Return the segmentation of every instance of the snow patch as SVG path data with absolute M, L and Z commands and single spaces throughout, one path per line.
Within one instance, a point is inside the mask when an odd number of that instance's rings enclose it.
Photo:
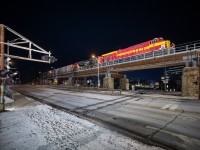
M 0 118 L 0 149 L 18 149 L 23 150 L 27 149 L 36 150 L 36 149 L 40 150 L 49 149 L 47 150 L 56 149 L 79 149 L 83 150 L 110 149 L 120 150 L 125 149 L 129 149 L 134 150 L 138 149 L 143 150 L 159 150 L 162 148 L 151 146 L 146 145 L 114 132 L 94 124 L 88 121 L 62 111 L 55 109 L 50 106 L 46 105 L 37 105 L 35 106 L 27 107 L 23 109 L 10 112 L 1 113 Z

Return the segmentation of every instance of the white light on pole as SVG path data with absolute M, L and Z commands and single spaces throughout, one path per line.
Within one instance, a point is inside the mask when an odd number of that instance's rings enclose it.
M 54 69 L 54 73 L 53 76 L 54 82 L 57 82 L 57 73 L 55 68 L 53 67 L 50 68 Z
M 98 79 L 97 83 L 98 91 L 100 86 L 99 73 L 99 64 L 97 56 L 96 58 L 95 55 L 92 55 L 92 58 L 95 58 L 97 62 L 97 71 L 98 69 L 97 77 L 98 77 L 97 81 Z
M 99 63 L 97 58 L 97 62 L 98 74 L 98 89 L 100 87 L 99 74 Z
M 39 72 L 40 76 L 40 82 L 41 80 L 40 84 L 44 84 L 44 80 L 43 73 L 41 72 Z
M 54 69 L 53 78 L 55 81 L 55 68 L 53 67 L 50 68 Z

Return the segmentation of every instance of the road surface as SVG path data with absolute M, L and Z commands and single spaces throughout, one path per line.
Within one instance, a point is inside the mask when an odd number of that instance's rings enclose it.
M 134 94 L 124 95 L 110 95 L 102 93 L 101 94 L 95 93 L 90 93 L 71 91 L 62 90 L 39 86 L 33 86 L 28 85 L 24 86 L 16 86 L 14 89 L 19 92 L 35 98 L 41 101 L 67 110 L 72 113 L 75 113 L 82 116 L 88 117 L 107 124 L 114 127 L 115 129 L 119 129 L 124 131 L 128 134 L 130 133 L 135 135 L 135 139 L 141 137 L 141 140 L 145 142 L 155 142 L 163 145 L 173 149 L 187 149 L 195 150 L 200 149 L 200 109 L 200 103 L 197 101 L 188 101 L 180 99 L 167 99 L 167 96 L 162 98 L 158 97 L 154 97 L 150 95 L 147 98 L 145 95 L 139 96 Z
M 110 150 L 125 150 L 162 150 L 160 147 L 150 146 L 137 141 L 118 133 L 110 130 L 91 122 L 66 112 L 41 103 L 29 97 L 23 95 L 19 93 L 14 92 L 15 98 L 15 102 L 10 105 L 6 104 L 6 111 L 0 113 L 0 150 L 11 150 L 15 149 L 24 150 L 56 150 L 54 149 L 63 150 L 105 150 L 103 149 Z

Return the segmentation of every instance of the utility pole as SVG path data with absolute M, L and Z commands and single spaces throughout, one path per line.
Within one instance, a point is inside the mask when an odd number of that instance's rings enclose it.
M 0 24 L 0 55 L 1 53 L 0 60 L 0 70 L 4 69 L 4 43 L 3 45 L 5 33 L 4 25 Z M 4 111 L 5 110 L 5 106 L 4 102 L 5 104 L 4 95 L 4 78 L 0 77 L 0 111 Z
M 0 69 L 1 73 L 0 82 L 0 111 L 3 111 L 5 106 L 4 105 L 4 99 L 5 87 L 4 89 L 5 83 L 8 84 L 7 81 L 10 67 L 9 66 L 9 62 L 11 58 L 20 59 L 24 60 L 40 62 L 47 63 L 54 63 L 57 59 L 53 56 L 51 56 L 51 52 L 50 51 L 48 52 L 46 51 L 42 48 L 26 38 L 18 33 L 12 29 L 6 26 L 7 25 L 0 24 Z M 27 57 L 23 56 L 11 55 L 9 51 L 10 46 L 11 47 L 29 51 L 29 55 Z M 15 40 L 5 42 L 5 32 L 8 31 L 18 37 L 19 38 L 13 39 Z M 44 55 L 40 58 L 36 58 L 32 56 L 32 52 L 42 54 L 40 55 Z M 7 54 L 5 54 L 5 45 L 7 45 Z M 6 68 L 7 70 L 3 69 Z M 29 44 L 29 46 L 26 45 Z M 7 57 L 6 58 L 6 59 L 3 58 Z M 5 65 L 6 63 L 6 67 Z
M 4 69 L 4 50 L 5 52 L 3 41 L 4 43 L 5 36 L 5 32 L 4 25 L 0 24 L 0 55 L 1 53 L 0 60 L 0 70 Z
M 54 82 L 58 83 L 56 82 L 57 80 L 57 73 L 55 68 L 53 67 L 50 68 L 54 69 L 53 72 L 53 83 L 56 83 Z
M 98 74 L 98 92 L 99 90 L 100 85 L 99 74 L 99 63 L 97 58 L 97 64 L 98 72 L 97 76 Z

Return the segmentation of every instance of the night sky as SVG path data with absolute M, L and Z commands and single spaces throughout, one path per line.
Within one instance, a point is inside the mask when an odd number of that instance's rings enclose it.
M 37 76 L 39 71 L 48 71 L 52 66 L 56 68 L 72 64 L 78 61 L 85 60 L 91 57 L 91 54 L 100 55 L 118 49 L 123 48 L 158 37 L 170 40 L 177 45 L 183 43 L 199 40 L 200 28 L 200 5 L 192 0 L 186 2 L 180 1 L 141 1 L 111 0 L 103 1 L 105 0 L 63 1 L 50 1 L 44 0 L 38 1 L 12 1 L 1 1 L 0 6 L 0 23 L 5 25 L 13 29 L 48 51 L 51 51 L 53 55 L 58 59 L 56 63 L 52 64 L 46 64 L 26 61 L 14 60 L 15 64 L 13 67 L 16 67 L 21 73 L 22 80 L 26 82 Z

